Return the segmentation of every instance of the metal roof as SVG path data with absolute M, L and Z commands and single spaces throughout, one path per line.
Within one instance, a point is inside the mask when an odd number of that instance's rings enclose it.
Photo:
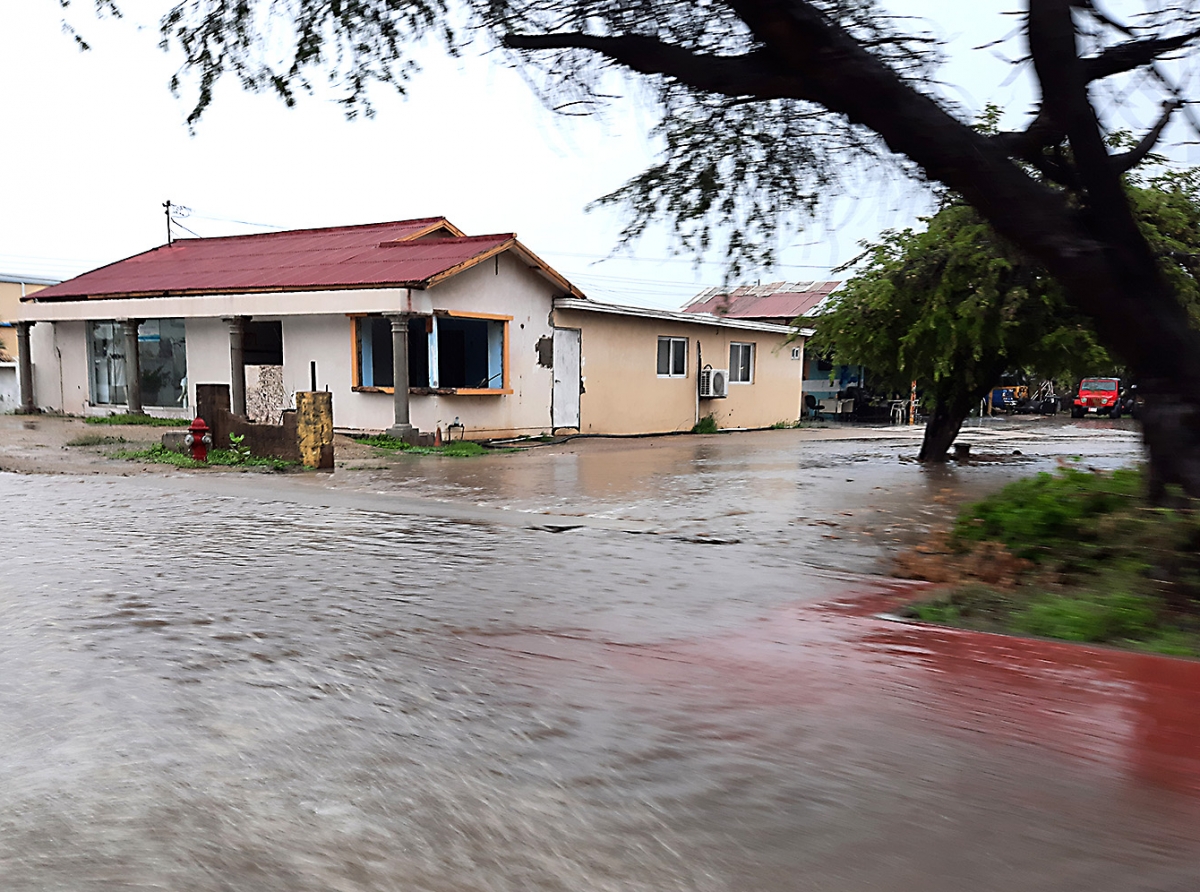
M 684 313 L 707 313 L 729 318 L 776 320 L 787 323 L 796 318 L 810 314 L 840 285 L 840 281 L 816 281 L 792 283 L 781 282 L 752 286 L 741 286 L 727 292 L 719 288 L 710 288 L 695 297 L 684 308 Z
M 226 237 L 183 239 L 108 265 L 24 298 L 36 302 L 89 298 L 146 297 L 199 294 L 303 291 L 390 287 L 427 287 L 499 253 L 512 249 L 530 265 L 571 294 L 578 291 L 516 241 L 512 233 L 468 237 L 442 217 L 395 222 Z
M 37 285 L 53 285 L 58 284 L 61 280 L 59 279 L 35 276 L 26 276 L 0 273 L 0 282 L 14 284 Z
M 629 316 L 690 324 L 698 324 L 787 335 L 796 333 L 804 337 L 811 337 L 815 332 L 811 329 L 803 328 L 796 332 L 789 326 L 774 323 L 717 316 L 694 311 L 682 312 L 604 303 L 588 299 L 560 298 L 555 300 L 554 306 L 560 309 Z

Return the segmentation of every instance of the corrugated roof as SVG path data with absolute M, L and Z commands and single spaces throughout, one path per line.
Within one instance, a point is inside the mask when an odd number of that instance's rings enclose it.
M 796 318 L 810 314 L 840 285 L 840 281 L 815 281 L 793 283 L 781 282 L 752 286 L 740 286 L 728 292 L 718 288 L 710 288 L 695 297 L 684 308 L 685 313 L 703 313 L 732 318 L 774 320 L 787 323 Z
M 513 248 L 546 275 L 571 287 L 518 243 L 512 233 L 467 237 L 441 217 L 396 222 L 213 238 L 184 239 L 105 266 L 37 293 L 33 301 L 187 294 L 325 290 L 380 287 L 426 287 L 503 250 Z

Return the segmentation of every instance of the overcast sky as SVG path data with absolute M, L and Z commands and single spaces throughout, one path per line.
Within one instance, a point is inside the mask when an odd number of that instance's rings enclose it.
M 672 258 L 665 233 L 654 233 L 632 255 L 607 260 L 621 225 L 617 211 L 585 212 L 586 204 L 644 168 L 654 155 L 646 134 L 654 119 L 635 96 L 616 104 L 601 120 L 567 120 L 548 113 L 517 74 L 477 55 L 455 62 L 430 51 L 408 98 L 379 90 L 375 119 L 348 121 L 329 97 L 304 98 L 291 110 L 272 96 L 242 93 L 233 83 L 225 84 L 193 136 L 183 123 L 190 106 L 166 88 L 177 62 L 158 48 L 153 12 L 166 2 L 125 0 L 130 14 L 122 21 L 95 21 L 85 0 L 78 0 L 70 13 L 94 48 L 82 54 L 60 29 L 62 13 L 56 0 L 6 0 L 0 7 L 0 99 L 5 135 L 0 233 L 0 272 L 64 278 L 165 242 L 164 199 L 194 209 L 183 224 L 203 237 L 283 228 L 342 225 L 443 214 L 470 234 L 515 231 L 522 241 L 595 299 L 676 308 L 691 295 L 722 278 L 718 256 L 697 269 L 689 259 Z M 1013 0 L 893 0 L 927 17 L 949 45 L 948 94 L 975 111 L 991 100 L 1023 113 L 1029 103 L 1027 89 L 992 53 L 971 48 L 1014 27 L 1015 20 L 998 16 Z M 796 237 L 778 269 L 763 272 L 763 281 L 824 279 L 881 228 L 911 225 L 925 207 L 920 194 L 884 178 L 832 207 L 830 231 L 820 227 Z

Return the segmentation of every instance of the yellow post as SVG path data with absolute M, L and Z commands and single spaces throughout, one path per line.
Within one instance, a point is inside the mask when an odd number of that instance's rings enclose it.
M 332 408 L 332 395 L 328 392 L 301 392 L 296 393 L 297 436 L 301 461 L 305 467 L 331 470 L 334 466 Z
M 917 384 L 916 380 L 913 380 L 911 385 L 909 411 L 909 424 L 914 425 L 916 420 Z

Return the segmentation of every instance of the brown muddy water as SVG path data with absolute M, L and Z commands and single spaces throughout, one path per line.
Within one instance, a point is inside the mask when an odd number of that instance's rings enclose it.
M 801 441 L 789 433 L 585 444 L 465 461 L 407 458 L 384 468 L 292 477 L 219 474 L 85 478 L 0 474 L 7 558 L 0 600 L 0 888 L 8 890 L 743 890 L 1194 890 L 1200 881 L 1200 664 L 900 625 L 875 616 L 914 588 L 875 577 L 889 544 L 919 540 L 961 500 L 1087 448 L 1090 463 L 1109 467 L 1136 458 L 1137 440 L 1119 430 L 1089 439 L 1070 429 L 990 443 L 997 455 L 1020 448 L 1026 460 L 926 470 L 908 461 L 910 443 Z

